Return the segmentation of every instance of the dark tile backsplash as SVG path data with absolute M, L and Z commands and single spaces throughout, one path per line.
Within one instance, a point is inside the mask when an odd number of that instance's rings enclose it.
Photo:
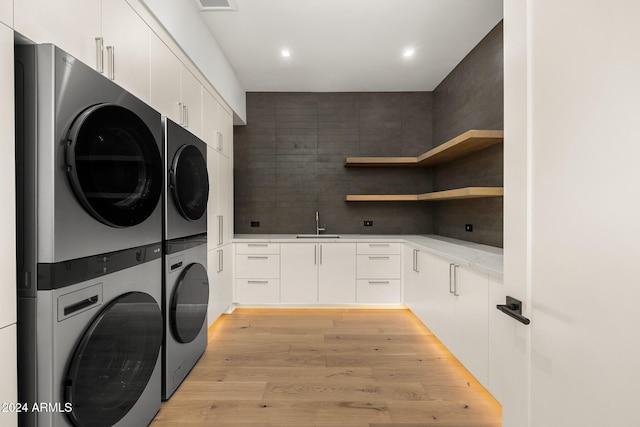
M 344 159 L 349 156 L 415 156 L 469 129 L 502 129 L 502 27 L 500 23 L 433 92 L 337 93 L 247 93 L 247 125 L 234 127 L 234 161 L 235 233 L 315 233 L 314 211 L 319 211 L 321 223 L 329 233 L 378 234 L 421 234 L 434 233 L 497 246 L 502 246 L 502 199 L 474 200 L 431 203 L 393 202 L 344 202 L 346 194 L 409 194 L 469 185 L 502 185 L 502 146 L 493 147 L 478 154 L 434 169 L 388 168 L 344 168 Z M 474 223 L 474 233 L 464 233 L 464 223 Z M 363 227 L 364 220 L 373 220 L 373 227 Z M 260 228 L 251 227 L 251 221 L 260 221 Z

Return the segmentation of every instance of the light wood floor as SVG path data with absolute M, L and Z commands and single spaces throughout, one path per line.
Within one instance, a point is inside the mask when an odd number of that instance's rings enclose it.
M 432 426 L 501 427 L 501 407 L 424 326 L 409 310 L 327 309 L 281 309 L 238 309 L 232 314 L 223 316 L 210 328 L 208 348 L 189 376 L 168 402 L 163 403 L 159 413 L 151 426 L 286 427 L 409 427 Z

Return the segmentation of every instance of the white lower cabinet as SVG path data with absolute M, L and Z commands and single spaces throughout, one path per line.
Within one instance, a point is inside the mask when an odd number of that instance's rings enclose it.
M 420 273 L 424 273 L 425 288 L 424 297 L 424 305 L 418 304 L 419 309 L 418 316 L 435 335 L 482 384 L 487 384 L 488 374 L 488 303 L 489 279 L 488 275 L 459 265 L 428 253 Z
M 208 321 L 209 325 L 216 321 L 219 316 L 228 311 L 233 302 L 233 281 L 232 276 L 233 254 L 233 246 L 229 244 L 208 251 L 208 274 L 210 285 L 208 317 Z
M 397 243 L 383 243 L 370 242 L 357 244 L 357 292 L 356 303 L 401 303 L 401 281 L 402 269 L 401 252 L 402 246 Z
M 235 289 L 234 302 L 242 304 L 278 304 L 280 300 L 280 244 L 262 243 L 246 243 L 236 244 L 235 265 Z
M 351 303 L 356 302 L 356 248 L 355 243 L 282 243 L 281 248 L 281 302 L 285 304 L 312 304 L 317 303 L 328 304 Z

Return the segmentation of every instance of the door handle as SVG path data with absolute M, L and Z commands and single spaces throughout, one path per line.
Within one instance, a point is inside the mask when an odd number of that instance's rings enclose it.
M 522 303 L 521 301 L 509 296 L 506 296 L 506 305 L 497 305 L 496 308 L 509 316 L 522 323 L 526 325 L 530 324 L 530 320 L 522 315 Z

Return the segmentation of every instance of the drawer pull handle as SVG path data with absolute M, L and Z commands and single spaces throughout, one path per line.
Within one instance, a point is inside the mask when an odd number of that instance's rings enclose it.
M 391 246 L 387 243 L 371 243 L 370 242 L 369 247 L 388 247 Z
M 270 283 L 266 280 L 248 280 L 247 283 L 252 284 L 267 284 Z
M 369 284 L 376 285 L 386 285 L 390 284 L 390 281 L 368 281 Z
M 100 301 L 98 295 L 93 296 L 88 298 L 70 305 L 65 307 L 64 308 L 64 315 L 66 316 L 74 313 L 96 304 Z
M 246 245 L 249 247 L 268 247 L 268 244 L 266 243 L 250 243 Z
M 387 260 L 391 258 L 388 256 L 369 256 L 369 259 L 372 260 Z
M 249 256 L 246 258 L 251 259 L 258 259 L 265 260 L 270 258 L 267 256 Z

